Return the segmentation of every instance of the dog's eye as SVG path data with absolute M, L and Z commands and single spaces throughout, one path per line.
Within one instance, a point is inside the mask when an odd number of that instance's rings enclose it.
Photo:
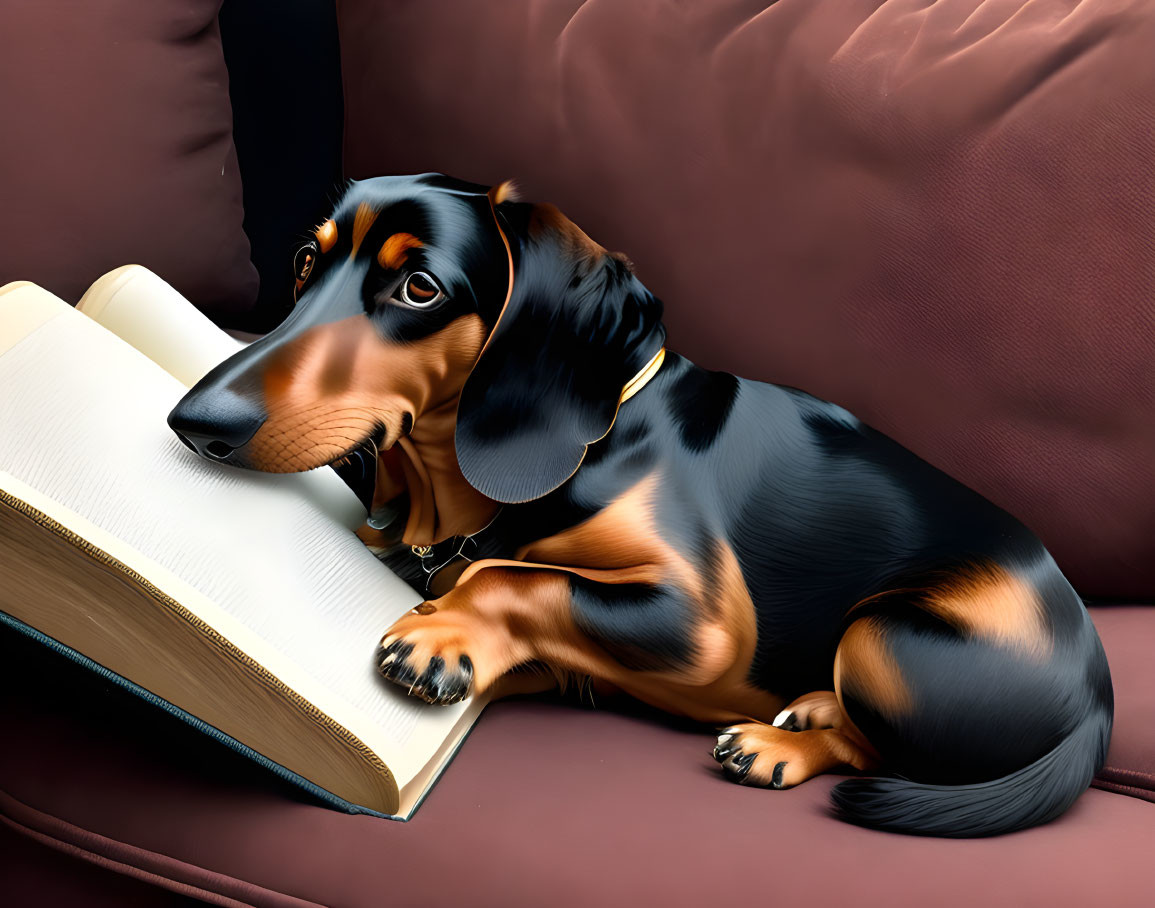
M 297 282 L 302 283 L 307 279 L 314 266 L 318 253 L 317 244 L 310 242 L 299 248 L 294 257 L 294 271 Z
M 433 277 L 426 272 L 414 272 L 401 283 L 398 293 L 401 301 L 411 306 L 422 308 L 426 308 L 435 304 L 444 299 L 445 295 Z

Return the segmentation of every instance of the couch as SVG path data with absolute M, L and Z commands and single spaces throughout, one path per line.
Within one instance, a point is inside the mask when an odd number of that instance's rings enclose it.
M 1147 0 L 758 0 L 462 0 L 227 3 L 107 3 L 89 23 L 85 4 L 45 0 L 47 25 L 22 8 L 23 39 L 0 38 L 5 79 L 29 71 L 14 55 L 33 52 L 72 75 L 39 81 L 8 123 L 37 122 L 0 143 L 0 187 L 19 193 L 27 218 L 0 237 L 0 281 L 31 277 L 66 296 L 110 266 L 141 260 L 230 329 L 261 334 L 287 314 L 293 243 L 322 217 L 343 177 L 435 170 L 490 184 L 514 176 L 526 198 L 553 201 L 605 246 L 625 251 L 666 306 L 670 347 L 710 367 L 804 388 L 843 405 L 1014 513 L 1039 533 L 1089 604 L 1113 670 L 1117 722 L 1105 769 L 1070 811 L 1051 824 L 1000 838 L 962 841 L 908 838 L 843 825 L 828 814 L 829 776 L 785 792 L 745 789 L 723 781 L 710 755 L 711 731 L 625 702 L 548 694 L 491 705 L 413 821 L 404 824 L 328 811 L 205 738 L 24 641 L 0 636 L 0 895 L 5 904 L 438 905 L 700 905 L 716 899 L 779 905 L 1153 905 L 1150 853 L 1155 836 L 1155 231 L 1155 4 Z M 114 136 L 68 142 L 78 116 L 107 97 L 140 110 L 120 125 L 138 158 L 127 168 Z M 97 248 L 76 242 L 124 193 L 91 198 L 66 188 L 73 171 L 100 188 L 120 182 L 135 200 Z M 72 240 L 68 256 L 49 255 L 27 217 Z M 164 216 L 136 218 L 147 202 Z

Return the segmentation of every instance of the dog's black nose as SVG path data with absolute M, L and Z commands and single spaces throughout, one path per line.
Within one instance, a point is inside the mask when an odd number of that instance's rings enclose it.
M 219 461 L 228 461 L 234 451 L 249 441 L 264 422 L 267 415 L 262 408 L 243 397 L 227 390 L 199 391 L 194 389 L 181 400 L 168 416 L 168 423 L 183 443 L 202 456 Z

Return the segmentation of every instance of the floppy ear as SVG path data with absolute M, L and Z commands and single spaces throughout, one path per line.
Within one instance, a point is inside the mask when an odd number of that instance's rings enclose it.
M 663 345 L 662 305 L 635 277 L 629 262 L 602 249 L 552 206 L 507 202 L 495 205 L 495 217 L 510 247 L 512 283 L 506 303 L 460 396 L 455 437 L 458 461 L 466 480 L 486 496 L 502 502 L 522 502 L 538 498 L 559 487 L 579 468 L 589 444 L 602 438 L 613 424 L 625 384 L 642 369 Z

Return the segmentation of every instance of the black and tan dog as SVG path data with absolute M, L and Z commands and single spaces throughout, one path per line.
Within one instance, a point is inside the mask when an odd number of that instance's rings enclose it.
M 511 690 L 537 666 L 551 679 L 582 678 L 703 722 L 727 724 L 714 752 L 730 779 L 782 789 L 841 766 L 878 774 L 838 785 L 835 804 L 847 820 L 896 831 L 953 836 L 992 835 L 1047 821 L 1071 806 L 1104 761 L 1112 720 L 1112 690 L 1103 650 L 1082 603 L 1040 542 L 1012 517 L 839 408 L 799 391 L 708 371 L 665 349 L 661 304 L 635 277 L 628 261 L 601 248 L 551 206 L 516 202 L 508 192 L 425 174 L 355 182 L 297 259 L 299 303 L 283 324 L 209 373 L 172 412 L 169 422 L 186 443 L 210 458 L 261 471 L 298 472 L 372 452 L 374 514 L 399 513 L 402 526 L 390 563 L 432 597 L 388 629 L 376 656 L 383 674 L 431 702 L 451 702 L 483 689 Z M 388 540 L 362 536 L 381 550 Z

